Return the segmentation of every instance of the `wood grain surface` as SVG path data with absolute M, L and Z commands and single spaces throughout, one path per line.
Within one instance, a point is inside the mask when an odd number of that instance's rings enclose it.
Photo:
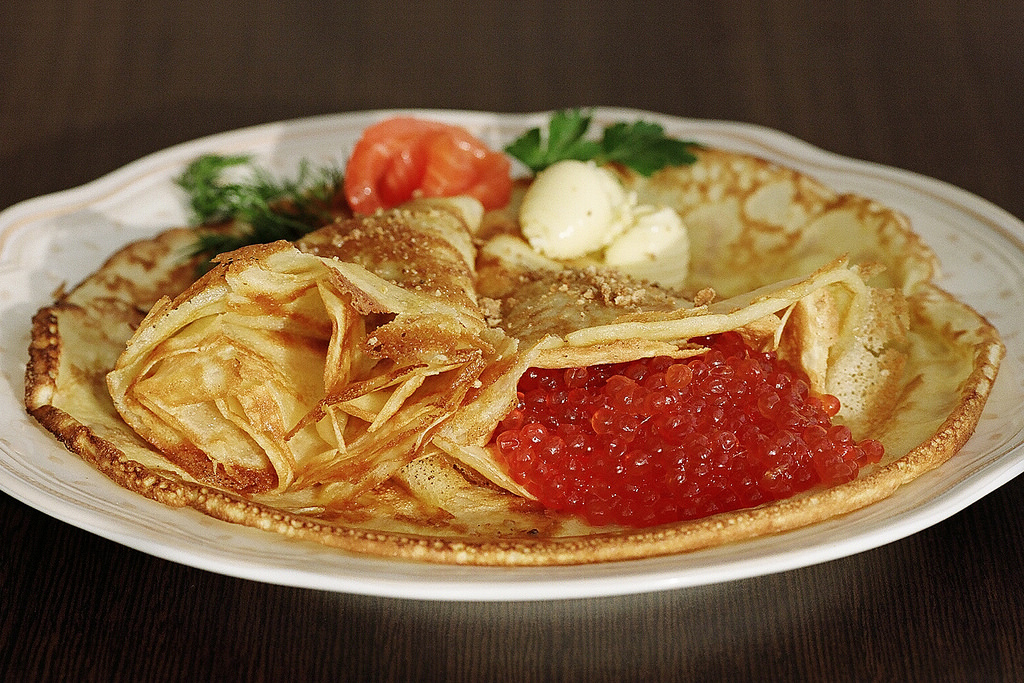
M 682 116 L 751 122 L 777 129 L 840 154 L 903 168 L 959 185 L 1022 218 L 1024 206 L 1024 2 L 919 0 L 897 3 L 808 0 L 620 3 L 607 1 L 351 2 L 140 2 L 125 0 L 6 0 L 0 4 L 0 207 L 81 184 L 168 145 L 246 125 L 324 113 L 396 107 L 531 111 L 581 105 L 626 106 Z M 473 681 L 866 680 L 1024 680 L 1024 481 L 1017 479 L 941 524 L 885 547 L 805 569 L 699 588 L 601 599 L 508 603 L 431 602 L 357 596 L 283 587 L 230 578 L 164 561 L 90 535 L 0 493 L 0 680 L 190 681 L 421 680 Z

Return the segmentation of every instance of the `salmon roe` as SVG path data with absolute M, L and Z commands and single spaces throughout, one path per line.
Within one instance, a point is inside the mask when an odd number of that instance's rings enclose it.
M 625 363 L 556 370 L 530 369 L 518 384 L 518 404 L 500 424 L 493 439 L 512 476 L 548 508 L 580 515 L 593 525 L 616 524 L 639 527 L 695 518 L 783 499 L 817 485 L 830 486 L 853 480 L 862 466 L 880 461 L 884 446 L 872 438 L 855 442 L 848 427 L 831 422 L 841 407 L 835 396 L 811 394 L 805 373 L 771 353 L 754 351 L 734 332 L 692 341 L 709 347 L 706 353 L 683 361 L 660 357 Z

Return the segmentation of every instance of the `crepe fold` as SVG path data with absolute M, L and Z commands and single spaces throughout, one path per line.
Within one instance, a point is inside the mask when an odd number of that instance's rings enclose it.
M 318 486 L 321 498 L 348 500 L 383 481 L 416 457 L 453 412 L 485 388 L 482 377 L 492 383 L 516 343 L 498 331 L 489 330 L 475 300 L 473 254 L 466 218 L 457 206 L 424 205 L 333 224 L 300 246 L 282 242 L 236 250 L 178 297 L 160 299 L 142 322 L 107 379 L 114 404 L 128 426 L 197 480 L 242 493 L 276 493 Z
M 196 480 L 243 494 L 280 494 L 306 491 L 305 504 L 333 507 L 354 500 L 421 458 L 447 456 L 501 489 L 528 498 L 486 446 L 494 427 L 515 404 L 517 380 L 528 367 L 574 367 L 661 355 L 683 357 L 703 352 L 689 339 L 736 329 L 761 345 L 778 346 L 787 311 L 812 294 L 830 314 L 796 333 L 792 346 L 812 346 L 828 335 L 833 346 L 841 333 L 834 301 L 859 301 L 867 289 L 856 270 L 837 260 L 806 278 L 771 285 L 731 299 L 697 305 L 675 296 L 639 297 L 643 286 L 626 278 L 617 285 L 633 296 L 610 295 L 580 307 L 573 298 L 598 281 L 606 286 L 611 274 L 571 270 L 520 284 L 514 295 L 504 298 L 502 324 L 490 325 L 478 300 L 472 231 L 480 217 L 469 203 L 439 200 L 409 204 L 394 210 L 336 222 L 294 244 L 281 242 L 238 249 L 180 295 L 157 302 L 128 342 L 107 381 L 114 406 L 131 429 Z M 398 476 L 409 489 L 445 508 L 444 494 L 428 489 L 419 473 L 439 466 L 420 463 Z

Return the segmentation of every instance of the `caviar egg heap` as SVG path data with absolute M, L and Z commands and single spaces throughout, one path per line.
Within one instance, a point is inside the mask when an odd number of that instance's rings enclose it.
M 175 228 L 125 247 L 35 315 L 26 373 L 25 406 L 39 423 L 117 484 L 169 505 L 353 552 L 436 562 L 487 565 L 581 564 L 679 553 L 791 530 L 854 511 L 883 498 L 956 454 L 976 427 L 1004 351 L 997 332 L 981 315 L 934 284 L 938 261 L 902 215 L 863 196 L 837 193 L 799 172 L 750 156 L 671 139 L 653 122 L 611 122 L 597 140 L 586 136 L 590 115 L 562 111 L 550 116 L 548 137 L 531 130 L 499 152 L 458 124 L 394 116 L 363 129 L 363 117 L 341 119 L 357 142 L 344 174 L 305 175 L 320 184 L 241 185 L 221 175 L 236 158 L 196 159 L 179 181 L 197 211 L 197 228 Z M 509 155 L 523 162 L 532 175 L 511 180 Z M 206 269 L 207 257 L 232 244 Z
M 817 485 L 831 486 L 853 480 L 862 465 L 880 462 L 885 448 L 876 439 L 854 441 L 848 427 L 831 423 L 840 406 L 834 395 L 811 396 L 806 375 L 771 353 L 753 351 L 737 333 L 727 333 L 703 341 L 709 352 L 686 361 L 660 357 L 619 364 L 552 370 L 531 370 L 520 380 L 517 407 L 501 422 L 495 440 L 514 477 L 547 507 L 582 515 L 589 523 L 643 526 L 696 518 L 786 498 Z
M 580 515 L 593 525 L 645 526 L 696 518 L 782 499 L 817 485 L 830 486 L 855 479 L 862 465 L 880 462 L 885 448 L 876 440 L 854 441 L 848 427 L 831 423 L 841 404 L 834 395 L 812 395 L 806 373 L 770 352 L 757 352 L 735 332 L 698 341 L 708 352 L 685 361 L 660 356 L 627 363 L 528 371 L 518 384 L 518 403 L 496 430 L 493 445 L 500 451 L 512 476 L 547 508 Z M 672 208 L 637 204 L 636 192 L 628 192 L 613 169 L 578 160 L 562 160 L 541 171 L 526 190 L 519 213 L 520 230 L 532 248 L 547 258 L 579 263 L 582 258 L 667 287 L 681 285 L 687 278 L 689 246 L 684 222 Z

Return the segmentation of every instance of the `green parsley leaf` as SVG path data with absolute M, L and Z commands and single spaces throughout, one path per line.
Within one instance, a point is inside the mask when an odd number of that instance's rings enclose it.
M 199 231 L 191 256 L 211 257 L 247 245 L 271 242 L 281 239 L 292 241 L 330 222 L 337 213 L 335 199 L 342 189 L 342 173 L 334 168 L 313 168 L 303 161 L 296 179 L 275 179 L 265 170 L 254 165 L 250 157 L 242 155 L 230 156 L 211 154 L 196 158 L 177 179 L 177 183 L 187 194 L 194 222 L 201 226 L 219 226 Z M 233 169 L 239 179 L 229 180 L 226 175 Z
M 645 176 L 667 166 L 693 164 L 696 160 L 693 150 L 697 143 L 666 137 L 662 125 L 641 121 L 630 124 L 619 122 L 606 127 L 600 140 L 590 140 L 585 137 L 592 121 L 592 114 L 578 109 L 557 111 L 550 120 L 546 131 L 536 128 L 529 130 L 506 147 L 504 151 L 522 162 L 535 173 L 561 160 L 592 160 L 599 164 L 615 162 L 628 167 Z
M 597 159 L 598 163 L 607 162 L 618 162 L 645 176 L 649 176 L 659 169 L 672 165 L 687 165 L 696 162 L 696 157 L 692 151 L 694 143 L 666 137 L 662 126 L 652 123 L 639 121 L 633 124 L 617 123 L 606 128 L 601 142 L 602 156 Z
M 592 158 L 601 150 L 597 142 L 583 139 L 590 125 L 592 117 L 579 110 L 567 110 L 554 113 L 549 123 L 545 139 L 540 127 L 529 130 L 505 148 L 507 153 L 523 162 L 526 166 L 536 173 L 558 161 L 566 159 L 587 160 Z

